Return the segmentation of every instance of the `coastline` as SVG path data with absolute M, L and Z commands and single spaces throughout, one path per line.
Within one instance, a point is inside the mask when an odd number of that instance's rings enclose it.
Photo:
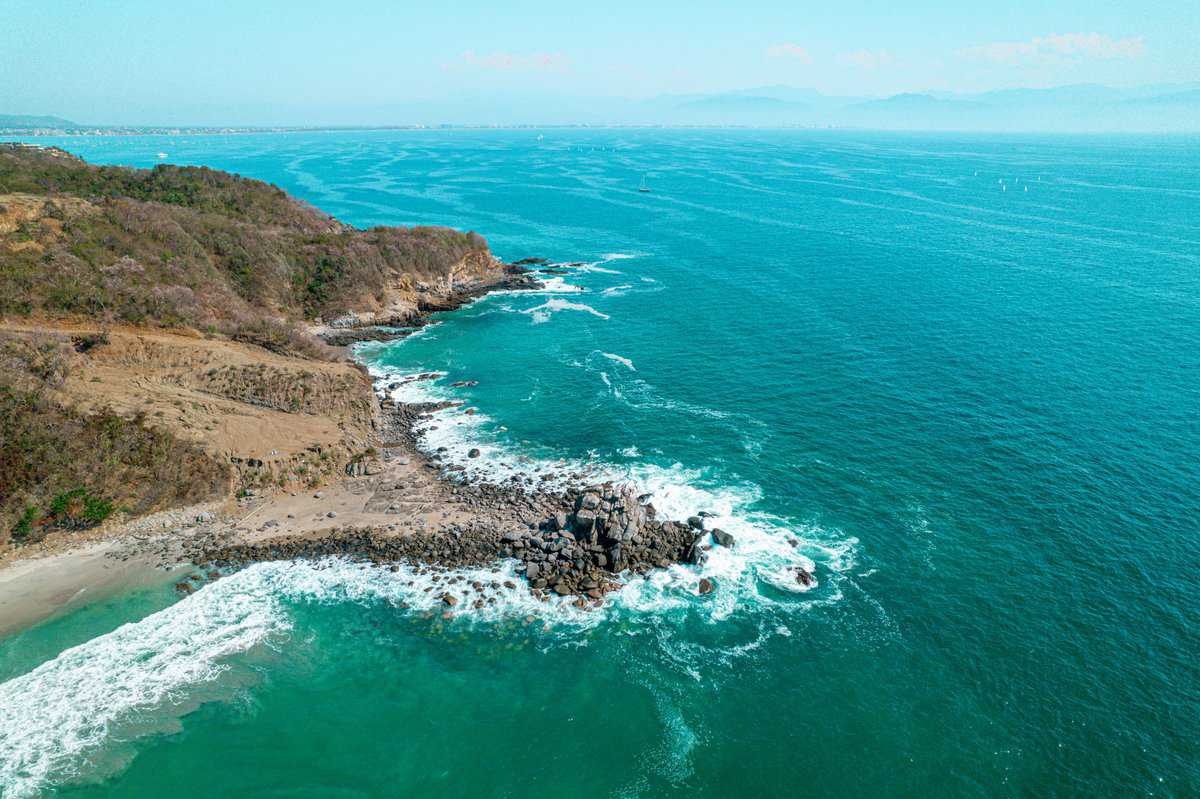
M 421 569 L 449 570 L 498 564 L 503 558 L 515 559 L 536 599 L 561 597 L 582 609 L 602 606 L 605 594 L 622 586 L 622 573 L 641 575 L 679 563 L 700 563 L 714 542 L 732 546 L 732 537 L 706 529 L 702 514 L 683 521 L 659 520 L 649 495 L 632 486 L 584 483 L 582 474 L 564 473 L 554 484 L 525 478 L 498 485 L 463 475 L 463 469 L 419 448 L 420 425 L 438 411 L 453 412 L 459 403 L 405 403 L 387 396 L 403 382 L 438 379 L 439 375 L 427 372 L 403 380 L 375 377 L 375 456 L 347 464 L 346 474 L 313 490 L 287 489 L 197 508 L 179 508 L 109 528 L 84 538 L 58 535 L 40 545 L 40 552 L 9 552 L 0 564 L 0 635 L 8 635 L 70 610 L 130 588 L 174 580 L 181 597 L 207 582 L 256 561 L 337 556 L 383 564 L 406 562 Z M 469 282 L 398 314 L 358 314 L 311 332 L 346 350 L 358 341 L 379 341 L 379 328 L 404 328 L 382 340 L 398 339 L 428 324 L 433 313 L 455 310 L 495 291 L 539 290 L 545 286 L 526 265 L 546 263 L 540 258 L 505 265 L 500 279 Z M 477 609 L 494 598 L 482 591 L 468 603 Z M 713 591 L 712 580 L 697 578 L 695 592 Z M 450 613 L 459 602 L 447 592 L 444 611 Z
M 0 567 L 0 638 L 4 638 L 83 607 L 130 591 L 169 583 L 189 570 L 187 564 L 179 564 L 171 569 L 162 569 L 150 552 L 136 552 L 120 557 L 121 545 L 113 541 L 98 541 L 84 544 L 63 552 L 18 560 Z

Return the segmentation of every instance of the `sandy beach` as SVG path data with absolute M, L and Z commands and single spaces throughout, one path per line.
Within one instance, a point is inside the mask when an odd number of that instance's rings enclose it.
M 111 556 L 122 546 L 114 542 L 102 541 L 84 545 L 66 552 L 16 561 L 0 569 L 0 638 L 81 607 L 128 591 L 169 582 L 188 569 L 186 565 L 167 571 L 157 565 L 157 561 L 150 553 L 134 554 L 123 559 Z

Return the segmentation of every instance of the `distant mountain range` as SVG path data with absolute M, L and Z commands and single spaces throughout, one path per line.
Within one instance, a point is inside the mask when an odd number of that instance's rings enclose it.
M 710 94 L 664 95 L 643 99 L 500 95 L 496 94 L 400 102 L 382 107 L 343 110 L 338 114 L 343 120 L 331 125 L 319 117 L 302 127 L 348 127 L 356 123 L 377 127 L 454 125 L 481 126 L 622 125 L 804 127 L 837 127 L 910 130 L 1113 132 L 1200 132 L 1200 82 L 1119 88 L 1093 84 L 1081 84 L 1042 89 L 1025 88 L 973 93 L 925 92 L 878 97 L 826 95 L 813 89 L 776 85 Z M 0 115 L 0 129 L 19 130 L 43 129 L 135 132 L 136 127 L 83 126 L 55 116 Z M 178 129 L 178 125 L 153 127 L 155 131 Z
M 1121 88 L 1084 84 L 1042 89 L 1018 89 L 973 93 L 903 93 L 881 98 L 829 96 L 810 89 L 774 86 L 711 95 L 658 97 L 642 103 L 642 117 L 677 123 L 828 126 L 903 129 L 1073 131 L 1200 131 L 1200 83 Z

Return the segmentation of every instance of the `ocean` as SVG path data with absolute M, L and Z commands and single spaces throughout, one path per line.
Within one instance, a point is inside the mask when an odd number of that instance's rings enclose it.
M 98 163 L 197 163 L 271 181 L 355 226 L 437 224 L 479 231 L 502 258 L 544 257 L 558 265 L 540 292 L 490 294 L 398 343 L 364 345 L 357 353 L 379 378 L 436 370 L 445 378 L 405 386 L 402 398 L 460 398 L 480 411 L 429 422 L 423 442 L 488 481 L 551 470 L 638 481 L 665 516 L 709 511 L 738 541 L 699 569 L 680 566 L 629 584 L 602 613 L 537 602 L 519 587 L 488 612 L 427 617 L 423 577 L 339 561 L 258 564 L 178 600 L 168 586 L 117 596 L 0 641 L 0 780 L 4 796 L 555 797 L 792 797 L 1200 796 L 1200 141 L 1193 137 L 1057 137 L 819 131 L 547 129 L 384 131 L 46 139 Z M 817 584 L 806 590 L 789 576 L 794 565 L 812 566 Z M 702 573 L 717 583 L 713 595 L 695 594 Z

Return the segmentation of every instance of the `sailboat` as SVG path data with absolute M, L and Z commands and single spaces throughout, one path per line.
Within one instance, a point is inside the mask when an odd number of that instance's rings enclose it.
M 643 175 L 641 182 L 638 189 L 639 193 L 650 193 L 650 188 L 646 185 L 645 176 Z

